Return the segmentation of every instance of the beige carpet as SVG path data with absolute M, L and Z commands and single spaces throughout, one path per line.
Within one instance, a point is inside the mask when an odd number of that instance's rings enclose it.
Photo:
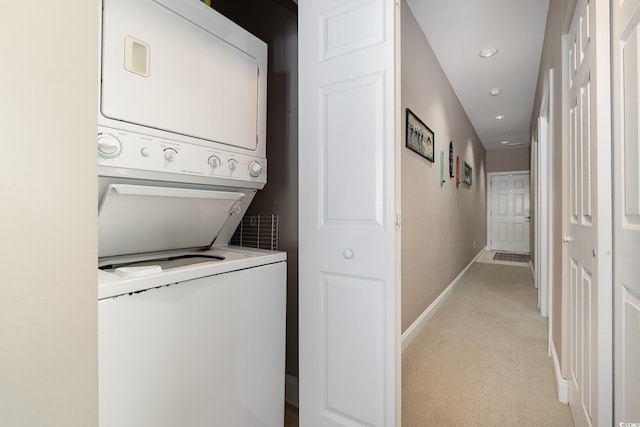
M 418 337 L 402 355 L 402 426 L 574 426 L 568 406 L 558 401 L 552 362 L 547 355 L 547 321 L 537 313 L 537 295 L 529 268 L 485 263 L 476 263 Z

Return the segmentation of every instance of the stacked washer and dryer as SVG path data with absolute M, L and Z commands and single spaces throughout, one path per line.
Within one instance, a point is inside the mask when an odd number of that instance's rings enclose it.
M 99 343 L 99 419 L 101 427 L 154 426 L 283 426 L 284 397 L 286 258 L 284 253 L 228 246 L 229 240 L 255 194 L 266 184 L 266 95 L 267 45 L 198 0 L 102 0 L 99 115 L 98 120 L 99 221 L 98 319 Z

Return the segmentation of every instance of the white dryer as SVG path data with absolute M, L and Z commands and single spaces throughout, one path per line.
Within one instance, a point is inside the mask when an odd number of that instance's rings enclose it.
M 100 42 L 100 101 L 98 119 L 99 268 L 98 273 L 99 416 L 100 427 L 283 426 L 284 401 L 286 257 L 284 253 L 228 246 L 229 240 L 255 194 L 266 184 L 266 93 L 267 45 L 197 0 L 102 0 Z

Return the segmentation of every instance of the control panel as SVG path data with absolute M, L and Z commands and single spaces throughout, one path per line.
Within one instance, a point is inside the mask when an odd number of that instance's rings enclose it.
M 97 143 L 98 165 L 120 168 L 156 172 L 164 172 L 216 178 L 221 178 L 262 183 L 266 183 L 266 159 L 197 145 L 107 128 L 99 127 Z

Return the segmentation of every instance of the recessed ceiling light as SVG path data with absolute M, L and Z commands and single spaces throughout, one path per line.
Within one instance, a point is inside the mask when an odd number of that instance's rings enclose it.
M 479 52 L 479 55 L 483 58 L 489 58 L 495 55 L 498 51 L 498 49 L 494 48 L 487 48 Z
M 506 140 L 507 141 L 502 141 L 501 144 L 506 145 L 510 143 L 510 141 Z
M 501 94 L 501 89 L 499 88 L 493 88 L 495 89 L 491 89 L 489 92 L 491 96 L 497 96 Z
M 499 115 L 495 116 L 496 121 L 497 120 L 501 120 L 505 119 L 506 116 L 504 115 Z

